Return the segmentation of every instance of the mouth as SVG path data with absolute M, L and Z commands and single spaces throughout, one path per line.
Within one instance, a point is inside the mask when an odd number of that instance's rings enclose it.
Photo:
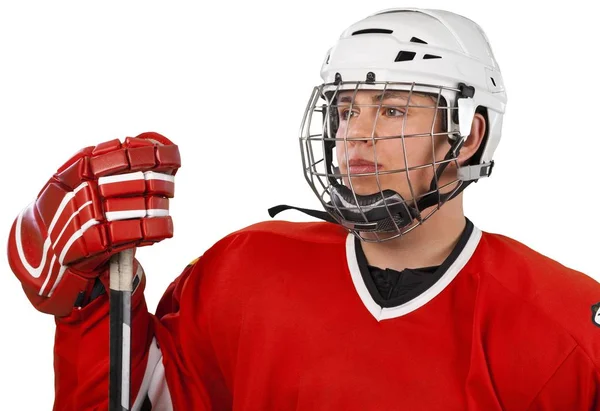
M 351 159 L 348 163 L 349 169 L 349 173 L 351 174 L 374 173 L 383 169 L 383 166 L 380 164 L 365 160 L 361 159 Z

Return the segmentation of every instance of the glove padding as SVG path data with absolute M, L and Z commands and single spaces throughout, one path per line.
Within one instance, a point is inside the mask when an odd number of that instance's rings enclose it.
M 127 137 L 123 143 L 116 139 L 81 150 L 65 163 L 46 184 L 35 201 L 22 211 L 14 222 L 8 241 L 8 255 L 11 268 L 20 280 L 29 299 L 38 310 L 58 316 L 68 315 L 81 293 L 89 293 L 97 277 L 106 276 L 108 271 L 108 261 L 112 255 L 125 249 L 149 245 L 173 236 L 173 226 L 169 211 L 169 198 L 174 197 L 174 177 L 180 166 L 179 148 L 159 133 L 143 133 L 134 138 Z

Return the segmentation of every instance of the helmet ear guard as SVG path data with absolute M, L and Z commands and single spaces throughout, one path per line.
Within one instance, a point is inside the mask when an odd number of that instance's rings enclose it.
M 470 133 L 475 112 L 475 103 L 473 99 L 475 92 L 475 88 L 467 85 L 463 83 L 459 83 L 459 92 L 456 101 L 456 109 L 453 114 L 453 121 L 459 125 L 459 133 L 462 138 L 466 138 Z

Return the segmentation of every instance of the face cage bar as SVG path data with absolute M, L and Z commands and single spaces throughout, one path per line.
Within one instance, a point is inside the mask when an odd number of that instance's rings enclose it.
M 446 131 L 451 129 L 452 112 L 458 107 L 440 106 L 440 100 L 449 101 L 442 95 L 443 91 L 459 94 L 460 89 L 416 83 L 388 82 L 339 82 L 324 84 L 315 88 L 306 107 L 300 131 L 300 144 L 304 175 L 309 185 L 325 209 L 337 222 L 355 235 L 368 242 L 380 242 L 399 237 L 411 231 L 428 219 L 459 191 L 464 182 L 458 178 L 440 187 L 438 179 L 445 167 L 451 162 L 457 163 L 458 151 L 450 151 L 443 161 L 435 161 L 435 137 L 445 135 L 452 141 L 458 141 L 458 148 L 462 143 L 460 136 L 456 131 L 434 132 L 439 109 L 446 110 Z M 337 141 L 344 141 L 344 150 L 348 151 L 348 141 L 371 141 L 373 145 L 374 162 L 377 166 L 377 152 L 375 145 L 376 141 L 400 137 L 402 144 L 405 168 L 401 169 L 382 171 L 376 169 L 374 173 L 332 173 L 333 159 L 328 160 Z M 342 208 L 331 200 L 331 190 L 336 185 L 343 185 L 343 178 L 347 178 L 355 204 L 353 211 L 358 210 L 365 223 L 372 223 L 365 214 L 353 186 L 352 179 L 366 176 L 375 176 L 379 193 L 384 203 L 378 208 L 385 208 L 390 220 L 393 224 L 396 234 L 390 235 L 390 231 L 354 229 L 355 223 L 347 220 L 343 217 Z M 352 112 L 357 94 L 360 90 L 382 90 L 378 104 L 359 105 L 362 107 L 378 107 L 370 137 L 348 137 L 348 127 L 343 137 L 336 137 L 337 127 L 331 118 L 338 115 L 336 100 L 339 91 L 353 90 L 351 104 L 342 106 Z M 401 134 L 392 136 L 374 137 L 380 112 L 385 107 L 400 108 L 426 108 L 435 110 L 429 133 L 424 133 L 405 135 L 406 121 L 406 111 L 404 111 Z M 416 211 L 417 218 L 407 226 L 401 228 L 397 225 L 389 208 L 380 182 L 379 175 L 400 173 L 405 172 L 412 199 L 403 201 Z M 408 167 L 405 138 L 429 137 L 432 142 L 432 163 Z M 434 177 L 429 191 L 416 196 L 410 177 L 410 171 L 432 166 Z M 387 90 L 408 92 L 405 106 L 382 104 Z M 410 105 L 413 94 L 423 94 L 437 96 L 434 106 Z M 418 201 L 432 195 L 437 195 L 437 205 L 424 217 Z M 321 116 L 321 133 L 310 133 L 315 113 Z M 320 142 L 324 157 L 316 160 L 312 144 Z M 440 191 L 454 184 L 457 186 L 449 193 L 445 193 L 443 201 Z M 319 164 L 325 169 L 324 173 L 317 170 Z M 347 157 L 345 169 L 350 170 Z M 383 240 L 379 234 L 386 232 L 386 236 Z M 370 232 L 375 238 L 363 235 Z M 430 89 L 437 91 L 433 93 L 424 91 Z M 324 100 L 327 104 L 320 104 L 319 100 Z M 320 193 L 317 187 L 317 183 L 322 188 Z M 355 85 L 352 89 L 347 85 Z M 336 110 L 333 115 L 332 107 Z

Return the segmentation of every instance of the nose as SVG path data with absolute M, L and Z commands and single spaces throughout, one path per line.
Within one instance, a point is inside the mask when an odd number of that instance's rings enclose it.
M 376 121 L 376 113 L 372 113 L 368 110 L 362 109 L 345 122 L 345 127 L 340 128 L 342 138 L 347 137 L 347 142 L 350 144 L 361 144 L 372 145 L 377 141 L 372 139 L 372 137 L 378 137 Z

